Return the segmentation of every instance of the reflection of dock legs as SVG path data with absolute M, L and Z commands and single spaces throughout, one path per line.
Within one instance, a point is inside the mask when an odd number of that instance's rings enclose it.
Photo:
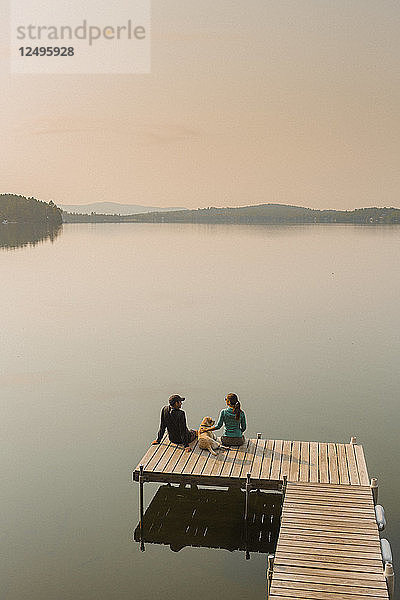
M 273 572 L 274 554 L 268 554 L 267 561 L 267 598 L 271 597 L 270 596 L 270 589 L 272 580 Z
M 278 492 L 273 494 L 251 489 L 251 481 L 246 494 L 237 487 L 227 490 L 215 489 L 165 485 L 160 487 L 144 513 L 144 505 L 143 484 L 140 494 L 140 519 L 134 534 L 134 540 L 140 543 L 140 549 L 144 551 L 144 545 L 150 543 L 170 545 L 171 550 L 178 551 L 187 546 L 225 549 L 231 551 L 237 550 L 244 551 L 248 560 L 250 552 L 263 553 L 274 552 L 279 529 L 281 506 L 281 496 Z M 143 476 L 142 485 L 146 480 L 146 475 Z
M 245 547 L 245 552 L 246 560 L 250 560 L 250 553 L 248 547 L 248 514 L 249 504 L 250 486 L 251 488 L 250 479 L 250 473 L 247 473 L 247 476 L 245 492 L 245 502 L 244 525 Z
M 143 465 L 140 465 L 139 485 L 140 503 L 140 519 L 139 523 L 140 535 L 140 549 L 143 553 L 145 550 L 144 537 L 143 533 L 144 523 L 144 484 Z

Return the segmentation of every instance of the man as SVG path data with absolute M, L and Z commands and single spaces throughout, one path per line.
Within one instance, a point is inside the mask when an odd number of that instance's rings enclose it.
M 169 397 L 169 404 L 163 407 L 161 413 L 161 421 L 157 439 L 152 442 L 152 444 L 158 444 L 160 443 L 166 428 L 167 430 L 170 441 L 177 444 L 183 444 L 187 452 L 190 452 L 189 444 L 195 440 L 197 436 L 197 430 L 189 430 L 187 426 L 185 412 L 181 410 L 182 402 L 186 399 L 176 394 Z

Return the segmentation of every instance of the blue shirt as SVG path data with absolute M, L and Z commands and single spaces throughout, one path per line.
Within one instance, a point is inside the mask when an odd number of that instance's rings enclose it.
M 234 411 L 231 407 L 222 410 L 219 416 L 219 420 L 215 426 L 215 429 L 220 429 L 224 424 L 225 428 L 224 435 L 227 437 L 241 437 L 243 433 L 246 429 L 246 420 L 244 412 L 241 409 L 239 421 L 236 419 Z

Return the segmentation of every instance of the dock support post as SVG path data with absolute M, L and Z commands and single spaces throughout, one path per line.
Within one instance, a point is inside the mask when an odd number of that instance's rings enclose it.
M 145 547 L 143 537 L 143 530 L 144 508 L 144 484 L 143 465 L 140 465 L 139 483 L 140 505 L 140 549 L 143 553 L 145 551 Z
M 267 561 L 267 598 L 269 598 L 270 594 L 270 589 L 272 580 L 273 572 L 274 554 L 268 554 Z
M 370 487 L 371 488 L 374 502 L 375 506 L 376 505 L 378 501 L 378 482 L 377 478 L 371 478 Z
M 388 591 L 389 596 L 390 600 L 392 600 L 394 595 L 394 572 L 392 563 L 388 562 L 385 565 L 384 573 L 386 580 Z
M 352 438 L 351 436 L 350 443 L 352 445 L 358 444 L 357 443 L 357 439 L 354 435 Z

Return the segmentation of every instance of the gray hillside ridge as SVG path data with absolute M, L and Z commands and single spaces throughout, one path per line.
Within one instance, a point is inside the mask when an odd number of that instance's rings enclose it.
M 94 212 L 102 214 L 120 214 L 127 215 L 136 213 L 157 212 L 167 212 L 177 210 L 187 210 L 183 207 L 161 207 L 118 203 L 114 202 L 98 202 L 96 203 L 92 203 L 80 205 L 72 205 L 58 204 L 59 208 L 67 212 L 73 212 L 83 214 L 90 214 Z

